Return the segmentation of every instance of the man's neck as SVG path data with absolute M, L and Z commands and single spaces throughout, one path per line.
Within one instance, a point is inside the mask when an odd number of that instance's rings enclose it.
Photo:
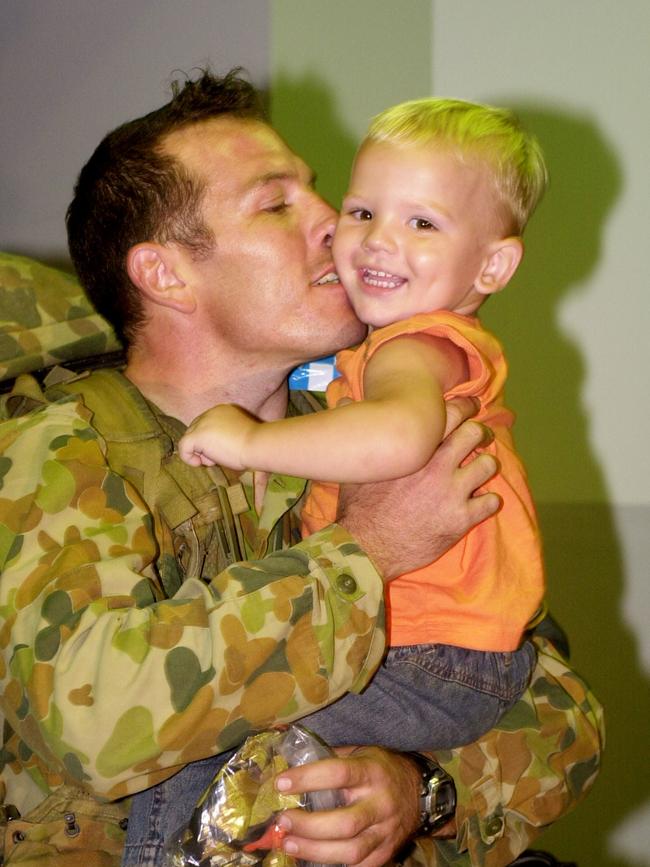
M 136 385 L 143 395 L 165 413 L 187 424 L 197 416 L 218 403 L 235 403 L 263 420 L 270 420 L 285 417 L 288 399 L 287 371 L 251 370 L 238 363 L 234 363 L 225 358 L 216 361 L 201 363 L 184 355 L 172 360 L 144 351 L 132 351 L 124 374 Z

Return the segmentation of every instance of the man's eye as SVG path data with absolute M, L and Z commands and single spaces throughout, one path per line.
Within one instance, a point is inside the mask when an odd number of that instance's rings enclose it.
M 413 228 L 419 230 L 434 230 L 437 228 L 431 221 L 424 218 L 417 217 L 410 220 L 409 225 Z
M 287 202 L 283 201 L 269 206 L 264 209 L 266 211 L 270 213 L 281 213 L 287 210 L 289 206 Z

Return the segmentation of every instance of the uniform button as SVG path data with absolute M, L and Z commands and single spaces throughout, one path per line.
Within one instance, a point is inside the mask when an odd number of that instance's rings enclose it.
M 503 819 L 499 817 L 492 817 L 486 825 L 486 830 L 489 836 L 496 836 L 502 831 L 503 827 Z
M 20 831 L 14 831 L 12 837 L 14 843 L 19 843 L 25 840 L 25 836 L 24 832 Z
M 67 836 L 74 837 L 80 833 L 80 829 L 78 823 L 77 823 L 75 814 L 73 812 L 69 812 L 64 814 L 64 820 L 66 824 L 65 832 Z
M 340 574 L 337 579 L 337 587 L 340 592 L 347 594 L 354 594 L 357 590 L 357 582 L 352 576 L 346 573 Z
M 126 831 L 128 827 L 128 818 L 124 817 L 126 818 L 122 818 L 119 822 L 119 826 L 121 830 Z

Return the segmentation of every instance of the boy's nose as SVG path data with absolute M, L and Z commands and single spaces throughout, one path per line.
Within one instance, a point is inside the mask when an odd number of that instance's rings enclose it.
M 389 252 L 395 250 L 395 241 L 387 227 L 374 221 L 367 226 L 368 228 L 364 240 L 364 246 L 370 251 L 377 251 L 384 250 Z

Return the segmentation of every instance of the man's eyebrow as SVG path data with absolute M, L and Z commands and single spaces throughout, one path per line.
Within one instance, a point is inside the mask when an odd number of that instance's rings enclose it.
M 256 190 L 276 181 L 301 181 L 301 176 L 299 172 L 274 171 L 266 173 L 254 179 L 249 186 L 249 190 Z M 311 171 L 306 179 L 307 186 L 314 187 L 316 180 L 316 175 Z

